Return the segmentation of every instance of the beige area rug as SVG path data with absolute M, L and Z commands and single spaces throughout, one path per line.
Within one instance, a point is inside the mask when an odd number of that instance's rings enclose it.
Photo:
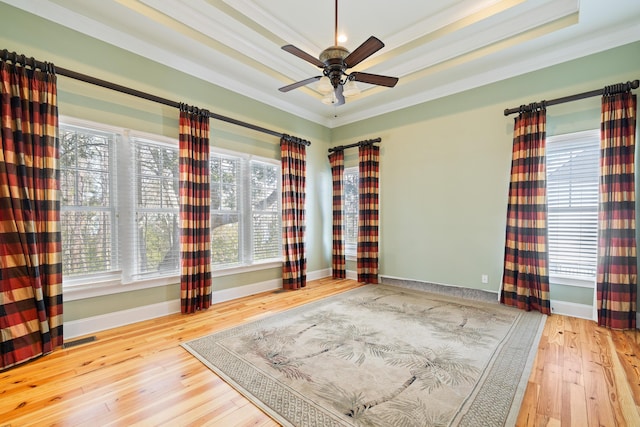
M 287 426 L 493 426 L 514 425 L 546 317 L 539 313 L 526 312 L 492 303 L 467 300 L 390 285 L 369 285 L 182 344 L 184 348 L 281 424 Z

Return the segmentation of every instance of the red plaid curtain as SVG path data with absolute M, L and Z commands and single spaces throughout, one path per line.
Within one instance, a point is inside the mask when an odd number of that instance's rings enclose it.
M 515 119 L 511 173 L 511 180 L 509 190 L 503 281 L 500 300 L 503 304 L 514 306 L 526 310 L 537 310 L 545 314 L 550 314 L 547 239 L 546 161 L 545 156 L 546 129 L 546 110 L 523 112 Z
M 211 272 L 210 227 L 210 181 L 209 158 L 209 116 L 207 111 L 182 105 L 180 110 L 179 135 L 180 154 L 179 159 L 180 179 L 179 183 L 180 193 L 180 211 L 181 233 L 180 237 L 181 267 L 181 313 L 190 313 L 207 308 L 211 305 L 212 295 Z
M 599 245 L 597 279 L 597 297 L 598 325 L 616 329 L 636 329 L 637 272 L 635 222 L 634 156 L 636 128 L 636 96 L 628 92 L 608 95 L 606 89 L 602 99 L 601 122 L 600 195 L 599 224 Z
M 59 181 L 59 149 L 56 75 L 50 70 L 39 71 L 1 61 L 0 66 L 0 78 L 2 122 L 0 161 L 0 291 L 1 366 L 1 370 L 48 353 L 63 343 L 63 322 Z
M 282 211 L 283 233 L 283 289 L 298 289 L 306 286 L 306 263 L 304 239 L 305 227 L 306 146 L 283 136 L 280 143 L 281 151 L 282 179 Z
M 332 278 L 346 278 L 346 272 L 345 244 L 344 237 L 343 212 L 344 167 L 344 150 L 338 150 L 330 154 L 329 157 L 332 173 L 333 185 L 333 240 L 332 263 Z
M 379 227 L 379 147 L 372 144 L 359 146 L 359 209 L 357 255 L 357 278 L 358 282 L 370 283 L 374 284 L 378 283 L 378 249 Z

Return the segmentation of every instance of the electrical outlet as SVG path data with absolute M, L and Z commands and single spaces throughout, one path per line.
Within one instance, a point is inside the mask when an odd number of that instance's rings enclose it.
M 487 284 L 488 282 L 488 275 L 484 274 L 481 277 L 481 281 L 483 284 Z

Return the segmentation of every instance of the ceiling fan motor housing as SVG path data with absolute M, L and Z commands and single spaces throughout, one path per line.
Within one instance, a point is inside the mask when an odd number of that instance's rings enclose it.
M 347 67 L 344 60 L 350 53 L 347 49 L 341 46 L 333 46 L 326 49 L 320 54 L 319 59 L 325 66 L 324 74 L 329 78 L 334 88 L 341 84 L 342 77 Z

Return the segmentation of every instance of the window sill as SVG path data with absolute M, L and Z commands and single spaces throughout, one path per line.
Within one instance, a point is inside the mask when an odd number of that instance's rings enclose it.
M 97 280 L 91 282 L 77 283 L 70 285 L 63 285 L 63 301 L 65 302 L 109 295 L 114 294 L 170 285 L 179 284 L 180 280 L 179 274 L 178 275 L 165 276 L 141 279 L 127 283 L 123 283 L 119 280 L 105 280 L 101 281 Z M 282 266 L 282 260 L 272 261 L 254 264 L 246 266 L 239 266 L 221 269 L 212 271 L 212 278 L 220 277 L 277 268 Z

